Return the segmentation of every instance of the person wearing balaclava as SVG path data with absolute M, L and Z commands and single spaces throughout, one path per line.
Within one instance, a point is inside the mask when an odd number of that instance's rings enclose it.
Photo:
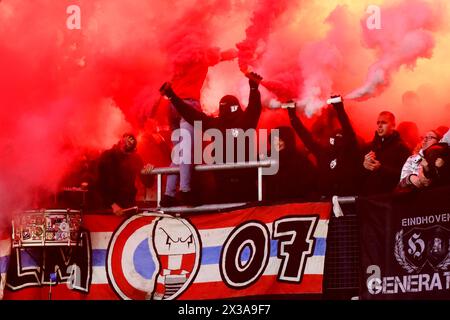
M 261 81 L 262 77 L 252 72 L 245 75 L 249 78 L 250 93 L 248 107 L 243 111 L 238 99 L 235 96 L 229 95 L 222 97 L 219 103 L 219 113 L 218 117 L 209 116 L 186 103 L 174 92 L 169 82 L 164 83 L 160 90 L 161 94 L 169 99 L 174 107 L 186 121 L 193 125 L 195 121 L 201 121 L 202 126 L 202 130 L 213 129 L 217 129 L 222 133 L 223 141 L 226 142 L 227 131 L 231 132 L 236 142 L 240 133 L 237 129 L 241 129 L 245 131 L 252 128 L 256 128 L 261 112 L 261 97 L 258 88 Z M 218 201 L 243 201 L 248 200 L 248 195 L 254 193 L 256 196 L 256 190 L 253 186 L 253 180 L 256 179 L 256 173 L 252 174 L 254 170 L 244 169 L 217 171 L 214 172 L 220 193 Z M 249 158 L 249 152 L 254 152 L 246 146 L 246 153 L 245 158 L 247 162 Z M 226 154 L 226 147 L 224 142 L 223 151 L 223 163 L 227 159 Z M 234 159 L 236 163 L 238 157 L 237 152 L 234 152 Z M 198 140 L 193 143 L 201 143 Z M 234 143 L 235 147 L 238 143 Z
M 273 144 L 270 148 L 275 148 L 279 155 L 279 167 L 277 173 L 273 175 L 267 175 L 263 176 L 263 185 L 264 199 L 271 201 L 306 200 L 314 198 L 317 191 L 315 178 L 317 174 L 316 169 L 307 157 L 298 151 L 296 147 L 295 136 L 294 130 L 289 126 L 280 126 L 275 128 L 279 134 L 269 138 L 270 142 L 273 138 Z
M 318 184 L 321 193 L 326 199 L 334 195 L 343 196 L 355 195 L 358 189 L 359 173 L 359 161 L 361 157 L 359 148 L 357 138 L 347 114 L 346 114 L 342 100 L 332 104 L 342 129 L 336 131 L 328 140 L 328 145 L 324 145 L 314 138 L 297 116 L 295 108 L 288 108 L 288 112 L 291 124 L 295 131 L 306 147 L 316 158 L 319 172 L 318 177 Z M 331 97 L 336 99 L 336 96 Z
M 137 189 L 135 184 L 138 174 L 143 182 L 148 188 L 152 182 L 150 175 L 143 175 L 142 173 L 151 171 L 152 167 L 150 164 L 144 165 L 141 157 L 136 153 L 137 141 L 134 135 L 130 133 L 125 133 L 116 145 L 102 153 L 99 159 L 97 188 L 102 201 L 102 207 L 111 209 L 115 215 L 122 215 L 125 208 L 131 207 L 136 204 L 136 199 Z
M 209 68 L 223 61 L 230 61 L 237 57 L 237 49 L 233 49 L 222 51 L 216 47 L 209 48 L 198 48 L 198 50 L 189 49 L 190 54 L 183 52 L 175 53 L 176 57 L 172 57 L 174 73 L 171 83 L 173 89 L 184 102 L 198 110 L 201 110 L 200 102 L 201 90 L 208 73 Z M 172 133 L 176 128 L 188 131 L 190 135 L 190 139 L 187 138 L 180 142 L 183 146 L 183 149 L 191 151 L 176 159 L 172 159 L 171 167 L 179 167 L 179 174 L 168 175 L 164 194 L 161 200 L 161 207 L 169 207 L 179 205 L 192 205 L 197 203 L 193 193 L 192 173 L 193 167 L 192 163 L 193 137 L 194 129 L 192 125 L 182 118 L 172 105 L 170 105 L 168 115 Z M 177 185 L 180 191 L 177 194 Z

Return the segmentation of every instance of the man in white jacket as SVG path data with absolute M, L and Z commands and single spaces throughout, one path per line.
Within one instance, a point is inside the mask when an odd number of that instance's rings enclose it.
M 449 129 L 440 141 L 440 142 L 447 143 L 450 147 L 450 129 Z
M 402 188 L 414 187 L 419 188 L 427 185 L 427 181 L 420 179 L 419 171 L 421 162 L 424 157 L 424 151 L 429 147 L 434 144 L 438 143 L 442 136 L 437 130 L 429 130 L 423 138 L 420 150 L 409 157 L 404 164 L 402 169 L 400 178 L 399 187 Z

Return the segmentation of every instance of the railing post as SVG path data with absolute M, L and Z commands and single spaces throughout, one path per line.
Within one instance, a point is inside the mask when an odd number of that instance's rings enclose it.
M 262 167 L 258 167 L 258 201 L 262 201 L 262 169 L 263 169 Z
M 161 197 L 162 180 L 161 173 L 158 173 L 157 176 L 157 207 L 160 207 Z
M 251 161 L 249 162 L 214 165 L 206 165 L 208 164 L 194 166 L 194 171 L 204 171 L 227 170 L 243 169 L 252 168 L 258 168 L 258 201 L 263 201 L 263 194 L 262 177 L 263 173 L 262 169 L 266 167 L 270 167 L 272 165 L 272 161 Z M 150 174 L 157 175 L 157 207 L 160 207 L 160 204 L 162 196 L 162 175 L 173 174 L 179 174 L 179 168 L 173 167 L 169 167 L 165 168 L 155 168 L 150 172 L 141 171 L 142 174 Z

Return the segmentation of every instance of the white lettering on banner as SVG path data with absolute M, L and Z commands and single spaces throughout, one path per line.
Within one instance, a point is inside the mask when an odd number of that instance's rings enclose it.
M 450 272 L 445 272 L 444 275 L 446 278 L 446 283 L 445 287 L 448 288 L 450 287 Z
M 439 214 L 419 217 L 405 218 L 401 220 L 401 223 L 403 227 L 410 226 L 415 226 L 425 224 L 432 224 L 436 222 L 440 223 L 441 222 L 449 222 L 450 220 L 450 213 L 445 213 L 443 214 Z
M 420 257 L 420 256 L 423 252 L 425 249 L 425 244 L 423 240 L 421 239 L 420 238 L 420 233 L 418 234 L 414 233 L 408 241 L 409 248 L 408 251 L 409 254 L 414 256 L 415 257 Z
M 442 285 L 438 274 L 436 273 L 435 273 L 432 278 L 430 288 L 427 290 L 434 290 L 435 288 L 439 290 L 442 290 Z
M 394 289 L 395 279 L 394 277 L 386 277 L 384 278 L 383 279 L 383 284 L 385 293 L 390 294 L 394 293 Z
M 409 291 L 412 292 L 418 292 L 419 288 L 415 286 L 417 285 L 418 287 L 418 276 L 420 275 L 411 275 L 409 279 Z M 421 289 L 420 291 L 422 291 Z
M 410 293 L 413 292 L 424 292 L 435 291 L 450 290 L 450 272 L 427 274 L 421 274 L 397 276 L 385 276 L 380 278 L 380 276 L 371 265 L 367 270 L 370 275 L 367 279 L 366 285 L 369 293 L 373 295 L 384 294 Z

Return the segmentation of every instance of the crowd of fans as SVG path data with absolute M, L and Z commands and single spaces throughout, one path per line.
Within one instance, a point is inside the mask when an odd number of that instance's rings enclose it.
M 296 106 L 286 109 L 291 125 L 278 127 L 279 135 L 269 140 L 278 153 L 279 168 L 277 174 L 263 176 L 264 199 L 272 201 L 307 201 L 328 200 L 335 196 L 366 196 L 394 192 L 406 192 L 450 184 L 450 157 L 449 153 L 450 129 L 444 126 L 426 131 L 419 142 L 409 139 L 405 143 L 396 127 L 395 115 L 388 111 L 381 112 L 376 120 L 374 137 L 368 144 L 362 143 L 356 135 L 341 98 L 336 100 L 326 111 L 329 122 L 325 135 L 316 135 L 308 130 L 298 115 Z M 133 134 L 125 134 L 117 144 L 100 155 L 95 163 L 95 174 L 90 175 L 89 188 L 96 194 L 94 207 L 111 209 L 115 214 L 122 215 L 124 208 L 136 204 L 136 179 L 139 175 L 146 188 L 153 185 L 154 176 L 150 175 L 153 166 L 143 164 L 142 160 L 136 153 L 137 142 Z M 211 201 L 216 203 L 250 201 L 256 200 L 257 180 L 256 169 L 237 169 L 211 172 L 212 179 L 206 179 L 207 183 L 191 184 L 190 175 L 205 177 L 193 172 L 190 164 L 186 180 L 187 184 L 180 183 L 178 197 L 173 176 L 167 179 L 169 186 L 161 203 L 163 207 L 182 205 L 195 205 Z M 214 128 L 224 134 L 227 129 L 256 129 L 262 109 L 259 87 L 262 78 L 254 73 L 248 73 L 250 94 L 248 107 L 243 111 L 238 98 L 226 94 L 219 102 L 219 116 L 213 117 L 205 114 L 186 97 L 180 98 L 171 83 L 167 82 L 160 89 L 161 95 L 169 99 L 171 111 L 179 113 L 181 119 L 191 126 L 197 121 L 201 121 L 203 130 Z M 303 143 L 305 150 L 298 150 L 296 142 L 296 134 Z M 251 151 L 248 147 L 245 158 L 247 162 Z M 227 152 L 224 145 L 223 155 Z

